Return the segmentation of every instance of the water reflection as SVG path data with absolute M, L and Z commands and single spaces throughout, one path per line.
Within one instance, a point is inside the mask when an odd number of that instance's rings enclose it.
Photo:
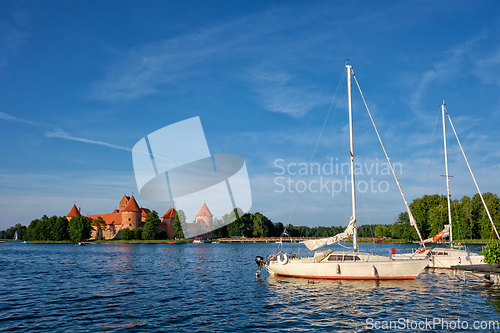
M 8 244 L 0 249 L 0 258 L 3 268 L 0 272 L 1 280 L 9 282 L 0 295 L 2 328 L 6 331 L 34 329 L 38 332 L 65 331 L 163 331 L 167 330 L 194 331 L 248 331 L 252 332 L 289 330 L 298 331 L 364 331 L 367 318 L 378 320 L 396 320 L 401 317 L 416 320 L 439 316 L 447 318 L 469 320 L 497 318 L 500 311 L 500 288 L 487 286 L 483 283 L 463 283 L 449 271 L 426 270 L 416 280 L 396 281 L 334 281 L 271 277 L 263 270 L 261 278 L 256 278 L 255 256 L 274 253 L 276 244 L 211 244 L 201 245 L 185 244 L 172 246 L 167 244 L 93 244 L 82 248 L 70 245 Z M 390 245 L 378 246 L 379 253 L 390 249 Z

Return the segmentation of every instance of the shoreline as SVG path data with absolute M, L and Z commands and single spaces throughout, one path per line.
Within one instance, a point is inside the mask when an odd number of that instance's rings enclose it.
M 173 244 L 171 245 L 193 243 L 193 240 L 185 239 L 171 240 L 120 240 L 93 240 L 85 241 L 86 244 Z M 238 243 L 274 243 L 279 242 L 279 238 L 275 237 L 271 237 L 267 238 L 224 238 L 214 239 L 206 243 L 207 244 L 213 242 L 237 244 Z M 379 244 L 383 243 L 396 244 L 413 244 L 417 245 L 419 244 L 412 241 L 408 241 L 399 239 L 390 239 L 379 241 L 371 239 L 358 239 L 358 243 L 374 243 Z M 487 245 L 491 240 L 480 239 L 482 240 L 458 240 L 454 242 L 464 245 Z M 76 244 L 75 242 L 69 241 L 28 241 L 29 243 L 38 244 Z M 305 239 L 321 239 L 319 238 L 310 238 L 297 237 L 292 238 L 294 242 L 299 242 Z M 427 246 L 448 245 L 450 244 L 444 244 L 428 243 Z M 15 242 L 11 239 L 2 239 L 2 241 L 9 242 Z M 290 239 L 283 239 L 283 243 L 289 243 Z M 352 243 L 351 239 L 350 241 L 346 241 L 346 243 Z

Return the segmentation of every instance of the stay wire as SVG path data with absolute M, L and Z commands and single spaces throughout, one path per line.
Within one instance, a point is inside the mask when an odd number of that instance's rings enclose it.
M 338 84 L 336 91 L 329 108 L 328 112 L 321 130 L 317 141 L 312 154 L 309 164 L 311 164 L 318 146 L 324 130 L 328 119 L 330 114 L 332 110 L 333 105 L 342 82 L 343 82 L 345 74 L 345 72 L 343 69 L 342 73 L 341 78 Z M 300 192 L 297 191 L 297 194 L 293 205 L 288 219 L 287 221 L 287 225 L 289 224 L 295 208 Z M 302 180 L 303 181 L 304 181 L 306 176 L 305 174 Z
M 382 141 L 372 116 L 358 82 L 356 77 L 353 71 L 353 76 L 365 106 L 368 113 L 371 121 L 376 133 L 385 155 L 389 165 L 399 189 L 404 202 L 408 212 L 410 219 L 410 224 L 412 220 L 412 214 L 403 192 L 402 189 L 392 165 Z M 415 221 L 415 228 L 423 245 L 423 240 Z M 425 245 L 424 246 L 425 249 Z

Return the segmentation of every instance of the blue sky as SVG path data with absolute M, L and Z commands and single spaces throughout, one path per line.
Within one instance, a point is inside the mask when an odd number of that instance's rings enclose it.
M 140 205 L 165 213 L 171 203 L 152 202 L 139 198 L 130 151 L 137 141 L 157 129 L 199 115 L 212 154 L 238 154 L 246 160 L 254 200 L 251 212 L 261 212 L 273 220 L 296 225 L 346 225 L 350 214 L 350 193 L 326 191 L 328 186 L 340 186 L 347 174 L 292 175 L 275 165 L 290 167 L 291 174 L 299 171 L 298 163 L 309 163 L 327 114 L 332 108 L 313 160 L 322 166 L 331 161 L 341 164 L 348 161 L 348 143 L 345 81 L 331 104 L 344 70 L 344 59 L 349 58 L 393 163 L 398 163 L 398 176 L 409 201 L 424 194 L 445 193 L 444 168 L 439 106 L 444 99 L 482 191 L 500 193 L 500 106 L 500 4 L 495 1 L 204 1 L 0 1 L 0 229 L 47 215 L 66 215 L 75 201 L 85 215 L 111 212 L 124 194 L 135 194 Z M 358 94 L 354 92 L 356 161 L 365 169 L 358 177 L 359 182 L 375 186 L 375 191 L 361 188 L 357 200 L 359 224 L 392 223 L 405 208 L 391 175 L 383 173 L 385 159 Z M 475 188 L 456 143 L 448 136 L 452 197 L 475 194 Z M 321 194 L 318 186 L 321 176 L 329 184 Z M 297 197 L 296 190 L 304 184 L 310 187 Z M 289 177 L 293 193 L 283 189 Z

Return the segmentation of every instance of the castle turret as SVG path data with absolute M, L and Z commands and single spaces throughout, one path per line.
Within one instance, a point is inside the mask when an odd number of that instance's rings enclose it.
M 123 210 L 128 203 L 130 199 L 130 197 L 129 197 L 125 195 L 124 195 L 120 201 L 119 204 L 119 210 L 120 212 L 123 211 Z
M 210 230 L 214 229 L 213 228 L 213 216 L 212 214 L 205 203 L 204 203 L 200 210 L 199 211 L 196 216 L 196 222 L 198 225 L 198 229 L 205 230 L 209 229 Z
M 122 228 L 128 228 L 131 230 L 140 227 L 141 223 L 141 210 L 138 205 L 134 197 L 135 196 L 131 196 L 123 210 L 121 210 L 122 214 Z
M 77 217 L 81 217 L 80 210 L 78 209 L 77 208 L 75 203 L 69 212 L 66 216 L 68 220 L 68 221 L 72 219 L 70 218 Z
M 174 237 L 174 227 L 173 222 L 177 213 L 175 209 L 174 208 L 170 208 L 162 217 L 160 228 L 164 229 L 167 233 L 167 237 L 171 239 L 175 238 Z

